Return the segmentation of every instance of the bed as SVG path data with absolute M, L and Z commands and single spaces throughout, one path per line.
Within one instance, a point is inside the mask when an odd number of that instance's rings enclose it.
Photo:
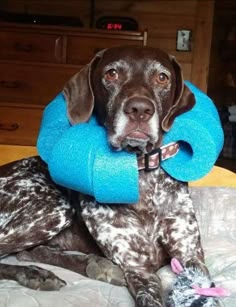
M 231 296 L 221 300 L 221 306 L 232 307 L 236 307 L 236 174 L 222 168 L 215 166 L 207 176 L 200 180 L 190 183 L 190 188 L 198 219 L 202 236 L 202 241 L 204 248 L 206 257 L 206 261 L 211 273 L 212 277 L 216 284 L 228 288 L 231 292 Z M 67 282 L 67 286 L 57 291 L 51 292 L 41 291 L 36 291 L 22 287 L 13 281 L 0 280 L 0 306 L 11 307 L 48 307 L 54 305 L 58 307 L 109 307 L 135 307 L 134 302 L 128 291 L 125 287 L 121 287 L 115 286 L 98 281 L 91 280 L 76 273 L 58 267 L 37 263 L 37 265 L 51 270 L 61 278 Z M 37 154 L 36 147 L 24 146 L 0 145 L 0 165 L 12 161 Z M 163 277 L 165 293 L 167 292 L 173 279 L 173 276 L 168 265 L 157 272 Z M 22 262 L 17 261 L 14 256 L 8 256 L 0 262 L 22 264 Z

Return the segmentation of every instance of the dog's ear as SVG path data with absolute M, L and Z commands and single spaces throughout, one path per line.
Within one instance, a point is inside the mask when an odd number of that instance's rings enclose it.
M 91 84 L 91 76 L 98 62 L 102 56 L 105 50 L 102 50 L 96 54 L 89 64 L 84 67 L 66 83 L 63 90 L 63 94 L 66 100 L 67 104 L 67 111 L 68 117 L 71 123 L 71 124 L 75 124 L 88 121 L 92 114 L 94 106 L 94 97 L 93 90 Z
M 190 110 L 195 104 L 195 98 L 193 94 L 189 89 L 184 83 L 183 75 L 182 74 L 182 70 L 179 64 L 174 57 L 171 57 L 171 58 L 175 72 L 176 78 L 176 88 L 174 96 L 174 102 L 172 106 L 169 110 L 167 114 L 162 121 L 162 129 L 165 131 L 171 130 L 170 129 L 174 121 L 175 117 Z

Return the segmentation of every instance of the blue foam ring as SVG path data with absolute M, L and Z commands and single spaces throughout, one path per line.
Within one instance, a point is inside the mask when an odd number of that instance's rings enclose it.
M 94 190 L 94 194 L 97 201 L 104 203 L 136 203 L 139 198 L 139 188 L 138 181 L 139 175 L 138 171 L 136 155 L 132 154 L 128 154 L 126 151 L 116 152 L 112 151 L 110 147 L 106 146 L 103 148 L 99 147 L 97 152 L 96 157 L 94 164 L 93 178 Z M 106 136 L 104 133 L 104 139 Z M 112 200 L 110 199 L 112 194 Z
M 99 140 L 100 131 L 96 128 L 96 139 L 91 135 L 92 129 L 88 124 L 80 124 L 69 128 L 61 137 L 59 141 L 55 143 L 49 158 L 48 161 L 48 166 L 51 177 L 59 185 L 87 194 L 92 195 L 92 184 L 93 186 L 92 174 L 95 152 L 96 154 L 97 140 Z
M 181 181 L 194 181 L 206 175 L 211 170 L 215 163 L 223 146 L 224 137 L 222 128 L 218 120 L 214 117 L 210 115 L 206 116 L 206 112 L 201 112 L 196 109 L 181 115 L 175 119 L 172 129 L 164 135 L 163 142 L 165 144 L 172 142 L 179 142 L 180 146 L 180 151 L 173 157 L 162 162 L 162 168 L 170 175 L 174 178 Z
M 37 149 L 41 158 L 47 163 L 48 163 L 51 154 L 54 146 L 59 141 L 61 137 L 71 126 L 67 116 L 67 109 L 64 97 L 62 93 L 60 93 L 48 104 L 44 110 L 38 137 L 37 142 Z
M 52 178 L 57 184 L 95 197 L 97 201 L 107 203 L 133 203 L 137 202 L 139 197 L 138 176 L 137 160 L 135 155 L 124 152 L 113 152 L 107 143 L 106 133 L 104 128 L 99 126 L 94 115 L 87 123 L 71 126 L 67 116 L 67 110 L 64 95 L 60 94 L 55 97 L 55 99 L 45 108 L 37 142 L 37 148 L 40 156 L 48 165 L 49 171 Z
M 100 126 L 96 125 L 94 119 L 91 123 L 85 123 L 73 126 L 68 129 L 54 146 L 48 162 L 49 171 L 51 176 L 56 183 L 60 185 L 95 197 L 98 202 L 105 203 L 133 203 L 137 202 L 139 197 L 138 176 L 137 162 L 134 154 L 129 154 L 125 152 L 113 152 L 106 140 L 106 134 L 105 129 Z
M 137 201 L 138 197 L 138 176 L 137 163 L 135 155 L 124 152 L 113 152 L 107 143 L 106 130 L 99 125 L 93 116 L 88 123 L 77 125 L 72 127 L 67 118 L 66 102 L 63 95 L 59 94 L 45 109 L 37 144 L 38 151 L 43 160 L 49 165 L 49 170 L 52 177 L 55 182 L 63 186 L 94 196 L 99 202 L 114 203 L 133 203 Z M 186 84 L 193 92 L 196 99 L 196 104 L 192 110 L 177 117 L 170 131 L 164 135 L 164 144 L 176 141 L 181 141 L 181 148 L 179 152 L 175 157 L 162 162 L 163 169 L 173 177 L 179 180 L 186 181 L 191 181 L 200 178 L 206 174 L 214 164 L 223 146 L 223 133 L 217 111 L 211 99 L 189 82 L 186 80 Z
M 68 119 L 67 114 L 67 108 L 65 99 L 63 94 L 60 93 L 48 104 L 44 110 L 40 128 L 38 137 L 37 142 L 37 148 L 41 158 L 42 158 L 47 164 L 53 149 L 55 145 L 60 139 L 67 130 L 72 127 Z M 89 121 L 89 124 L 92 125 L 98 126 L 97 119 L 93 116 Z
M 196 103 L 194 107 L 190 112 L 192 112 L 192 110 L 198 110 L 204 113 L 208 113 L 207 114 L 206 116 L 210 115 L 214 117 L 217 121 L 220 121 L 219 115 L 217 110 L 212 99 L 203 92 L 189 81 L 187 81 L 186 79 L 185 84 L 195 96 Z
M 204 93 L 190 82 L 185 80 L 185 83 L 193 93 L 195 97 L 196 103 L 192 110 L 180 115 L 175 119 L 171 130 L 164 134 L 163 143 L 167 144 L 171 142 L 180 142 L 180 150 L 175 157 L 162 162 L 162 168 L 170 175 L 174 178 L 183 181 L 191 181 L 199 179 L 207 174 L 214 165 L 223 147 L 224 140 L 224 136 L 217 110 L 212 100 Z

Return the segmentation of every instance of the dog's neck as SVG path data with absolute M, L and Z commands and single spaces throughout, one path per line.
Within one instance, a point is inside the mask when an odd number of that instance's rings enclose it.
M 169 158 L 173 157 L 178 153 L 179 149 L 179 144 L 176 142 L 171 142 L 170 144 L 164 145 L 153 150 L 149 153 L 144 154 L 140 156 L 139 155 L 137 159 L 138 163 L 138 169 L 140 170 L 151 171 L 156 169 L 160 166 L 161 162 Z

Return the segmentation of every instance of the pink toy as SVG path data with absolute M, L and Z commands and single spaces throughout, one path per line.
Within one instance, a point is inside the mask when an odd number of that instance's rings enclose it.
M 167 302 L 167 306 L 170 307 L 214 307 L 218 306 L 216 297 L 220 297 L 229 296 L 230 292 L 226 289 L 218 287 L 215 287 L 214 283 L 200 270 L 196 268 L 191 267 L 187 268 L 183 268 L 179 261 L 175 257 L 171 261 L 171 266 L 172 270 L 177 276 L 177 277 L 172 286 L 172 289 L 168 297 Z

